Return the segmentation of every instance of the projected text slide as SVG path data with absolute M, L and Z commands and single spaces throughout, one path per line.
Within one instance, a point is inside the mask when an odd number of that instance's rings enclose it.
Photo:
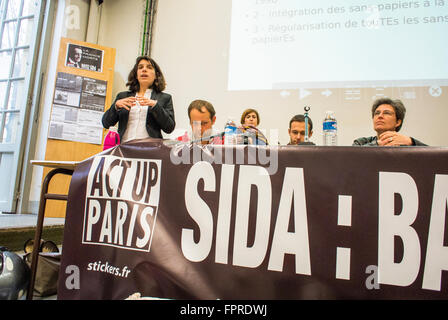
M 361 85 L 386 85 L 405 86 L 448 85 L 448 46 L 445 38 L 448 33 L 448 0 L 393 1 L 329 0 L 324 1 L 304 0 L 233 0 L 232 6 L 231 41 L 230 46 L 228 90 L 262 90 L 279 89 L 341 87 Z

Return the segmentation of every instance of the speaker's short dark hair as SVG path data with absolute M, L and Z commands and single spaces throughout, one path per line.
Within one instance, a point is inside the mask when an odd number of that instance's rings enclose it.
M 211 118 L 212 120 L 216 113 L 214 108 L 212 104 L 209 102 L 205 100 L 199 100 L 199 99 L 191 102 L 188 108 L 188 115 L 190 119 L 190 111 L 194 109 L 199 111 L 202 112 L 202 107 L 206 107 L 205 108 L 210 114 L 210 120 Z
M 289 128 L 291 128 L 292 121 L 293 122 L 305 122 L 305 116 L 302 114 L 298 114 L 294 116 L 293 116 L 290 121 L 289 124 Z M 313 126 L 313 125 L 312 121 L 310 117 L 308 117 L 308 121 L 309 131 L 308 133 L 312 132 Z

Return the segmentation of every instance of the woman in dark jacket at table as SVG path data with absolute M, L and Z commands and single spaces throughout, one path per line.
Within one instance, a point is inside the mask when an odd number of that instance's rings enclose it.
M 362 137 L 357 139 L 353 142 L 353 146 L 428 146 L 414 138 L 398 133 L 402 127 L 406 111 L 404 104 L 398 99 L 394 100 L 389 98 L 379 98 L 374 102 L 371 110 L 374 129 L 378 135 L 370 137 Z
M 167 133 L 171 133 L 175 129 L 175 124 L 173 104 L 171 95 L 163 92 L 166 86 L 166 82 L 159 66 L 153 59 L 147 56 L 141 56 L 136 59 L 135 65 L 129 74 L 127 85 L 130 90 L 119 93 L 110 108 L 103 114 L 102 121 L 103 126 L 107 129 L 118 122 L 118 131 L 121 143 L 136 139 L 140 139 L 149 137 L 158 138 L 162 138 L 162 130 Z

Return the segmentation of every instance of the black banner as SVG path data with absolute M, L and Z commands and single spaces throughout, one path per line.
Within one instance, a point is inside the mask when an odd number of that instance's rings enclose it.
M 386 148 L 295 146 L 270 147 L 256 146 L 208 146 L 204 147 L 168 146 L 159 140 L 148 139 L 131 142 L 103 152 L 81 163 L 73 175 L 69 193 L 58 294 L 58 299 L 125 299 L 133 295 L 173 299 L 247 300 L 294 299 L 446 299 L 448 295 L 448 233 L 446 220 L 448 203 L 448 148 L 412 147 Z

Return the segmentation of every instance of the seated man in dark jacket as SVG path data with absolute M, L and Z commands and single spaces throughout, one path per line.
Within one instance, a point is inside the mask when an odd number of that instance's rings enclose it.
M 374 129 L 377 133 L 377 136 L 357 138 L 353 143 L 353 146 L 427 146 L 413 137 L 409 137 L 398 133 L 402 126 L 406 112 L 406 108 L 400 100 L 393 100 L 389 98 L 380 98 L 375 101 L 372 107 L 372 116 Z

